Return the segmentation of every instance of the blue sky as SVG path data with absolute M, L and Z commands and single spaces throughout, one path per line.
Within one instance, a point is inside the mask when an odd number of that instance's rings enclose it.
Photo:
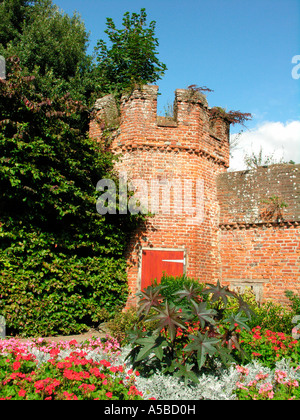
M 107 17 L 111 17 L 119 28 L 125 11 L 139 12 L 142 7 L 146 8 L 149 23 L 152 19 L 156 21 L 156 35 L 159 41 L 159 59 L 167 65 L 168 69 L 163 79 L 157 82 L 161 95 L 159 99 L 158 110 L 161 115 L 166 105 L 173 102 L 175 89 L 194 84 L 211 88 L 215 91 L 207 95 L 209 106 L 220 106 L 230 110 L 236 110 L 253 113 L 253 120 L 246 125 L 253 135 L 249 141 L 249 131 L 245 138 L 249 145 L 259 141 L 257 136 L 262 128 L 267 128 L 268 145 L 263 143 L 266 152 L 281 148 L 280 143 L 282 136 L 282 146 L 287 152 L 287 159 L 294 157 L 300 163 L 300 120 L 300 79 L 292 78 L 292 58 L 300 53 L 300 0 L 160 0 L 54 0 L 55 4 L 70 15 L 76 10 L 81 16 L 90 33 L 90 53 L 99 38 L 107 39 L 104 33 Z M 241 127 L 232 127 L 233 134 L 239 131 Z M 253 147 L 258 148 L 258 143 Z

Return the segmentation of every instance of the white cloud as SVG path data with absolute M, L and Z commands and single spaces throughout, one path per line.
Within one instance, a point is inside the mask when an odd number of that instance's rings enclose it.
M 274 153 L 273 157 L 279 160 L 289 161 L 292 160 L 296 163 L 300 163 L 300 121 L 293 121 L 285 124 L 280 122 L 270 122 L 266 121 L 253 129 L 248 131 L 244 131 L 239 137 L 238 141 L 238 145 L 232 152 L 232 157 L 230 160 L 230 170 L 240 170 L 245 169 L 244 158 L 245 154 L 252 154 L 253 151 L 257 155 L 262 147 L 263 156 L 269 156 Z M 232 140 L 236 139 L 237 134 L 231 136 Z

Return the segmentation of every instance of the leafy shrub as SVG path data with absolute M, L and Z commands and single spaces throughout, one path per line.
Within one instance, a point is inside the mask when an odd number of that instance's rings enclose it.
M 251 329 L 258 325 L 263 329 L 266 329 L 279 332 L 282 332 L 286 334 L 291 334 L 292 327 L 292 320 L 293 316 L 292 312 L 288 309 L 279 304 L 275 303 L 271 301 L 268 301 L 261 304 L 261 306 L 256 305 L 253 309 L 255 316 L 249 323 L 249 326 Z
M 138 323 L 139 319 L 136 308 L 130 308 L 125 311 L 118 311 L 108 324 L 109 329 L 111 334 L 119 341 L 122 346 L 128 343 L 128 337 L 127 332 L 131 329 Z
M 137 326 L 142 329 L 147 328 L 148 331 L 154 331 L 157 326 L 157 321 L 147 322 L 146 325 L 143 319 L 139 317 L 137 309 L 134 307 L 132 307 L 123 311 L 116 311 L 115 316 L 108 322 L 108 326 L 110 334 L 123 346 L 129 344 L 129 334 L 132 329 Z
M 0 81 L 0 181 L 1 189 L 0 212 L 0 314 L 5 317 L 8 333 L 23 335 L 40 335 L 69 334 L 79 332 L 100 322 L 103 308 L 113 313 L 114 307 L 124 305 L 127 297 L 126 265 L 123 255 L 130 233 L 136 226 L 139 216 L 129 215 L 99 215 L 96 210 L 97 193 L 96 186 L 99 179 L 117 179 L 113 172 L 114 158 L 111 153 L 103 151 L 95 141 L 86 136 L 88 109 L 69 94 L 44 97 L 34 76 L 22 71 L 18 58 L 6 59 L 7 69 L 7 78 Z
M 62 252 L 56 253 L 55 248 L 51 246 L 51 235 L 34 232 L 28 232 L 24 230 L 16 237 L 16 242 L 0 251 L 0 271 L 1 275 L 0 290 L 0 312 L 6 319 L 7 335 L 18 334 L 24 336 L 43 336 L 78 333 L 98 324 L 103 320 L 103 307 L 113 315 L 115 308 L 126 304 L 128 286 L 125 272 L 126 260 L 110 258 L 100 259 L 96 256 L 89 256 L 69 255 Z M 3 231 L 0 226 L 0 236 Z
M 164 274 L 161 280 L 160 284 L 164 288 L 163 292 L 164 298 L 170 302 L 176 303 L 178 299 L 177 292 L 184 289 L 184 287 L 188 287 L 192 285 L 199 287 L 199 294 L 205 285 L 201 283 L 197 280 L 186 276 L 187 275 L 177 276 L 177 277 L 166 275 Z M 185 306 L 189 304 L 188 300 L 184 297 L 181 301 L 181 305 Z
M 198 382 L 197 374 L 205 367 L 210 367 L 216 357 L 226 365 L 234 360 L 231 354 L 233 349 L 242 353 L 239 342 L 239 329 L 248 329 L 246 322 L 250 316 L 250 309 L 240 296 L 219 285 L 219 281 L 217 285 L 209 285 L 206 289 L 199 291 L 199 285 L 194 283 L 177 292 L 178 300 L 177 305 L 168 302 L 163 294 L 164 290 L 163 285 L 151 286 L 140 293 L 139 313 L 145 324 L 155 321 L 158 323 L 154 331 L 149 331 L 136 325 L 129 335 L 132 349 L 128 357 L 134 368 L 138 368 L 144 375 L 151 375 L 158 371 L 178 377 L 184 377 L 186 383 L 190 380 Z M 239 303 L 239 310 L 237 314 L 231 314 L 225 319 L 221 318 L 228 302 L 228 297 L 235 297 Z M 185 298 L 190 302 L 189 309 L 180 306 L 180 300 Z M 210 298 L 208 302 L 204 301 L 203 296 Z M 214 303 L 214 310 L 210 305 Z M 222 319 L 222 327 L 220 323 L 220 319 Z
M 296 366 L 300 365 L 300 342 L 294 339 L 291 335 L 287 335 L 281 332 L 276 332 L 269 330 L 264 330 L 259 326 L 255 326 L 251 332 L 243 331 L 241 333 L 241 346 L 248 356 L 250 360 L 258 360 L 263 365 L 271 368 L 275 367 L 277 361 L 285 358 L 290 360 L 292 366 Z
M 285 294 L 287 296 L 291 303 L 291 308 L 293 312 L 294 315 L 300 315 L 300 295 L 296 295 L 294 292 L 289 290 L 290 291 L 286 291 Z
M 254 294 L 252 290 L 250 288 L 246 288 L 241 295 L 243 300 L 249 307 L 255 317 L 253 319 L 254 323 L 256 319 L 256 312 L 259 307 Z M 228 302 L 225 313 L 225 317 L 228 313 L 238 313 L 239 309 L 239 301 L 233 297 L 234 298 L 228 297 Z M 249 320 L 248 324 L 250 325 L 251 324 L 251 320 Z
M 281 305 L 272 301 L 266 301 L 261 304 L 257 303 L 255 296 L 251 290 L 252 289 L 246 289 L 242 296 L 243 300 L 249 305 L 254 316 L 249 320 L 248 325 L 251 329 L 258 325 L 263 329 L 279 332 L 282 332 L 289 335 L 293 327 L 292 321 L 294 316 L 300 313 L 300 298 L 291 291 L 286 291 L 286 295 L 290 300 L 292 304 L 290 308 Z M 238 302 L 234 299 L 229 298 L 225 316 L 227 312 L 232 312 L 236 313 L 238 310 Z

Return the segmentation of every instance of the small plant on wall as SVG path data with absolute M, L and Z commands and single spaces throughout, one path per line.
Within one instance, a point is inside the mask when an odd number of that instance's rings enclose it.
M 268 205 L 262 210 L 260 214 L 261 218 L 262 219 L 266 221 L 271 221 L 275 219 L 275 221 L 279 222 L 283 222 L 284 220 L 283 209 L 288 207 L 288 204 L 280 197 L 275 195 L 271 195 L 267 200 L 262 200 L 262 204 L 263 203 Z

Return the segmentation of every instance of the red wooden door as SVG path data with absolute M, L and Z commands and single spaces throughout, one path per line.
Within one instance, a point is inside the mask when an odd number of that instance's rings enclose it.
M 141 287 L 142 290 L 150 285 L 155 278 L 159 284 L 163 273 L 168 275 L 175 276 L 181 276 L 184 272 L 185 262 L 184 255 L 184 251 L 151 250 L 143 250 L 142 254 Z

